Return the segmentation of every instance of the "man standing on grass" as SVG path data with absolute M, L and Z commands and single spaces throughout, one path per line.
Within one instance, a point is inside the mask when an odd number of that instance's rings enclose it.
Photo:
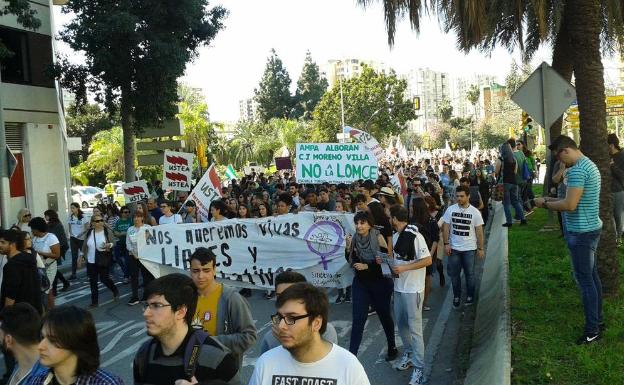
M 596 256 L 596 251 L 601 234 L 602 222 L 599 216 L 599 200 L 601 185 L 601 177 L 597 166 L 579 150 L 576 143 L 569 137 L 560 134 L 549 147 L 560 161 L 568 165 L 566 194 L 564 199 L 550 198 L 539 198 L 535 199 L 536 206 L 552 210 L 565 212 L 565 237 L 571 256 L 574 275 L 581 292 L 585 318 L 585 326 L 583 335 L 577 340 L 577 344 L 587 344 L 595 342 L 601 338 L 601 333 L 604 329 L 602 306 L 602 285 L 597 271 Z

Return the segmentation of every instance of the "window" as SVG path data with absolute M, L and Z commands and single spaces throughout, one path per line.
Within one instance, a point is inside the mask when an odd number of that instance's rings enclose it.
M 7 28 L 0 28 L 0 40 L 12 54 L 12 55 L 2 61 L 2 65 L 1 74 L 3 82 L 12 83 L 30 83 L 30 77 L 28 51 L 28 44 L 27 33 L 20 31 Z

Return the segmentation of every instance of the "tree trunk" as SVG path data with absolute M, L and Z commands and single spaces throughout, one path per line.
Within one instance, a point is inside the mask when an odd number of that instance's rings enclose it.
M 570 43 L 570 37 L 564 22 L 562 23 L 554 44 L 552 64 L 553 69 L 567 81 L 570 82 L 572 78 L 573 70 L 573 58 Z M 544 183 L 544 196 L 548 196 L 551 186 L 551 184 L 554 161 L 549 162 L 545 159 L 547 166 Z M 563 115 L 550 128 L 550 137 L 551 141 L 562 133 Z M 547 147 L 550 143 L 546 143 Z
M 613 223 L 610 163 L 606 142 L 607 136 L 604 72 L 603 65 L 601 61 L 600 44 L 601 20 L 600 2 L 593 0 L 571 0 L 566 2 L 567 18 L 566 27 L 570 37 L 570 48 L 578 54 L 573 56 L 573 61 L 580 118 L 580 139 L 581 149 L 599 168 L 601 176 L 600 216 L 603 222 L 602 236 L 598 249 L 598 267 L 605 294 L 617 294 L 619 289 L 619 264 Z
M 124 156 L 124 180 L 127 182 L 132 182 L 136 180 L 135 159 L 135 138 L 132 111 L 129 101 L 129 94 L 128 90 L 122 90 L 121 99 L 121 121 L 123 134 Z

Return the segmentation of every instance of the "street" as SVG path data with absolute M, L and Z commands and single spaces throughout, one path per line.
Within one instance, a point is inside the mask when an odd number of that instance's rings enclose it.
M 111 292 L 100 283 L 100 306 L 92 311 L 96 321 L 101 355 L 101 367 L 121 376 L 126 384 L 132 384 L 132 361 L 135 353 L 142 343 L 147 340 L 140 305 L 130 307 L 126 303 L 129 298 L 130 285 L 122 285 L 120 277 L 114 279 L 120 290 L 121 295 L 119 301 L 113 302 Z M 386 344 L 383 330 L 377 316 L 373 315 L 369 317 L 358 356 L 368 374 L 371 384 L 382 385 L 407 384 L 412 370 L 399 372 L 383 359 L 386 353 Z M 270 331 L 269 316 L 275 312 L 275 299 L 268 300 L 264 298 L 264 291 L 255 291 L 249 300 L 258 332 L 258 343 L 244 356 L 242 377 L 245 384 L 252 373 L 255 362 L 259 355 L 259 342 L 264 334 Z M 433 275 L 434 287 L 429 303 L 432 310 L 423 312 L 423 321 L 427 363 L 431 362 L 431 353 L 438 347 L 433 345 L 440 344 L 441 330 L 434 331 L 439 316 L 444 302 L 450 302 L 447 296 L 450 283 L 441 289 L 437 284 L 438 276 Z M 339 345 L 348 348 L 351 326 L 351 304 L 333 304 L 337 294 L 336 290 L 329 290 L 330 304 L 330 320 L 338 331 Z M 83 272 L 67 292 L 58 294 L 57 305 L 69 304 L 84 307 L 88 306 L 90 299 L 88 280 Z M 400 351 L 402 344 L 400 338 L 396 336 L 396 341 Z M 438 338 L 432 338 L 432 334 L 437 334 Z M 448 316 L 448 310 L 441 318 Z

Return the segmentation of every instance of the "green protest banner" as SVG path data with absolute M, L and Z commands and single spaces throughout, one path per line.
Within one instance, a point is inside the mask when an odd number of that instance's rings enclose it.
M 296 147 L 296 177 L 298 183 L 318 184 L 327 182 L 332 184 L 349 183 L 362 179 L 376 180 L 378 176 L 378 165 L 377 160 L 373 153 L 366 149 L 364 145 L 359 143 L 298 143 Z

